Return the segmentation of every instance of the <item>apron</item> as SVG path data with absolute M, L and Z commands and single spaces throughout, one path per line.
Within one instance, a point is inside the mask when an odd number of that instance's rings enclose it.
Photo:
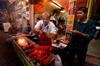
M 39 45 L 46 45 L 51 46 L 51 38 L 48 38 L 44 32 L 40 35 L 39 40 Z M 48 33 L 49 26 L 47 26 L 47 31 Z

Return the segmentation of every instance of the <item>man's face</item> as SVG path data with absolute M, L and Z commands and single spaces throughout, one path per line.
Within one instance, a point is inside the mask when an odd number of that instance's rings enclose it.
M 12 27 L 15 28 L 16 28 L 16 27 L 15 23 L 12 23 Z
M 49 23 L 49 18 L 50 17 L 46 16 L 41 17 L 43 18 L 43 22 L 45 26 L 46 25 Z
M 31 25 L 27 25 L 28 29 L 30 26 Z
M 82 11 L 77 11 L 77 19 L 81 19 L 86 16 L 86 15 L 87 14 Z

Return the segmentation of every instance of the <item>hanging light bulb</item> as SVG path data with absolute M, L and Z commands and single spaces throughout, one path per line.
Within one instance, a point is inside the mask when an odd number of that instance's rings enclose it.
M 22 1 L 22 6 L 24 4 Z
M 29 1 L 27 0 L 26 0 L 27 2 Z
M 62 13 L 66 12 L 64 11 L 66 10 L 61 10 Z

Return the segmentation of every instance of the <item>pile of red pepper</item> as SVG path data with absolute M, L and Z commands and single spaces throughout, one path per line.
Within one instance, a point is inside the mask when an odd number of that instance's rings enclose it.
M 30 55 L 28 56 L 32 59 L 33 63 L 37 64 L 37 66 L 46 65 L 47 65 L 51 58 L 51 47 L 49 46 L 41 46 L 35 45 L 33 49 L 33 45 L 32 44 L 28 44 L 30 45 L 24 46 L 22 48 L 25 52 L 25 54 Z
M 23 46 L 22 49 L 25 50 L 30 48 L 33 48 L 33 46 L 34 45 L 30 44 L 26 46 Z
M 31 54 L 30 52 L 29 57 L 31 57 L 31 58 L 33 62 L 34 63 L 38 65 L 36 66 L 41 66 L 43 63 L 43 65 L 47 65 L 50 60 L 51 56 L 51 52 L 50 54 L 51 50 L 51 47 L 49 46 L 41 46 L 35 45 L 34 48 L 31 49 Z
M 34 45 L 30 44 L 26 46 L 23 46 L 22 49 L 25 50 L 25 54 L 28 54 L 32 52 L 32 50 L 30 50 L 34 47 L 32 46 Z

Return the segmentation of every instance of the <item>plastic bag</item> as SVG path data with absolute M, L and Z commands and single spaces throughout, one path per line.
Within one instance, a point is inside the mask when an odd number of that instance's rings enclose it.
M 48 38 L 44 33 L 40 35 L 39 40 L 39 45 L 47 45 L 51 46 L 51 38 Z
M 57 53 L 57 55 L 55 55 L 55 66 L 62 66 L 62 62 L 60 57 Z

